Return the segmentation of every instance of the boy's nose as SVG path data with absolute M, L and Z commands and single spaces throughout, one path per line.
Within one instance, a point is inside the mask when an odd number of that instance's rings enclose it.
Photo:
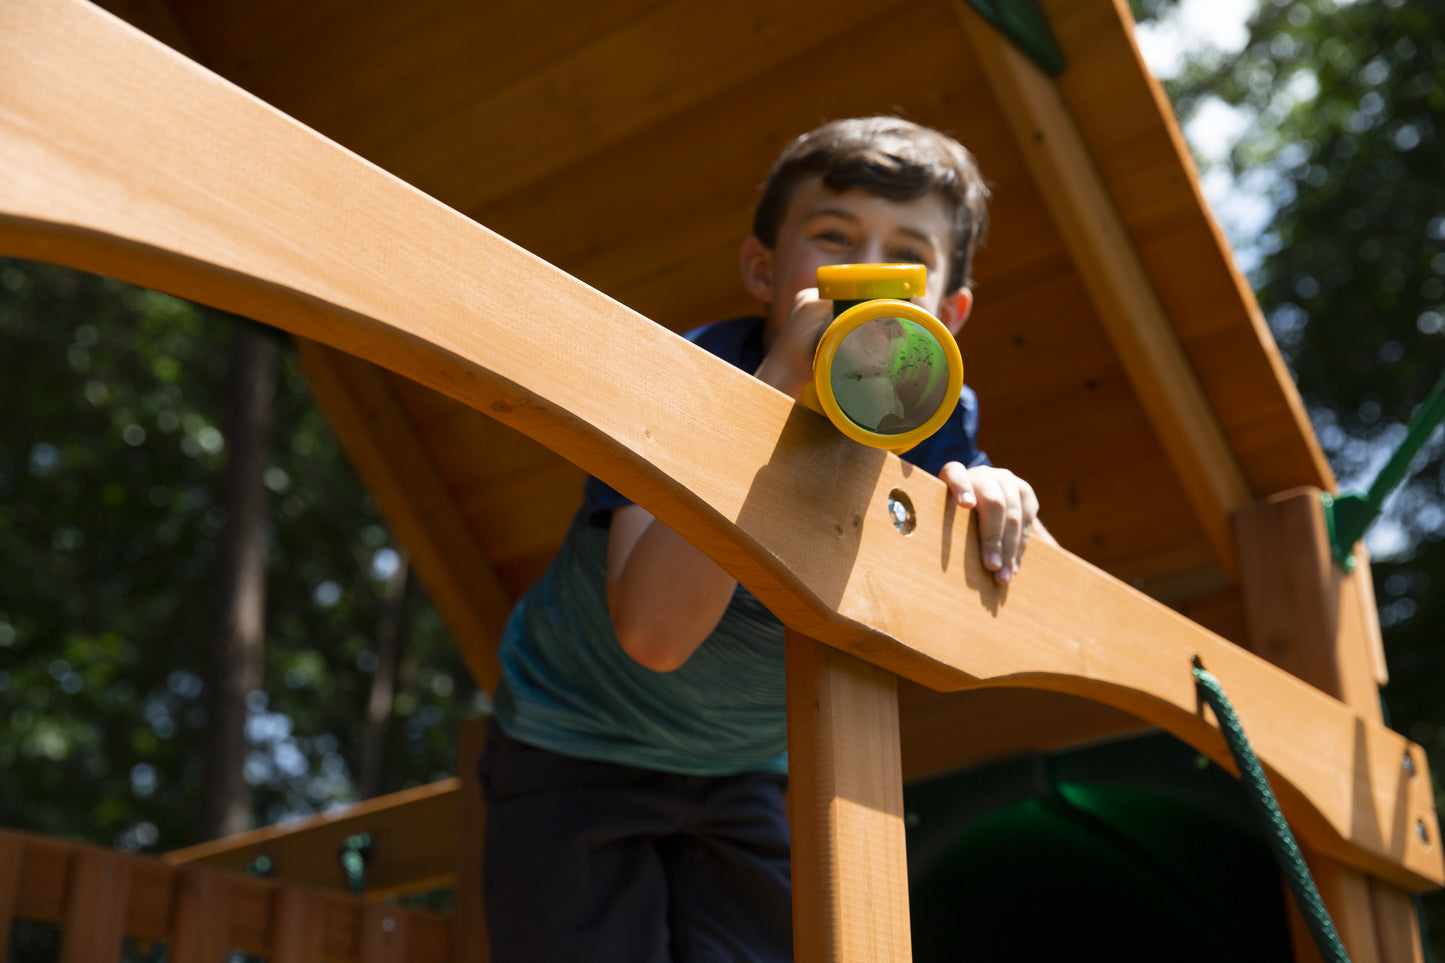
M 888 259 L 883 244 L 879 241 L 865 241 L 858 252 L 858 263 L 886 263 Z

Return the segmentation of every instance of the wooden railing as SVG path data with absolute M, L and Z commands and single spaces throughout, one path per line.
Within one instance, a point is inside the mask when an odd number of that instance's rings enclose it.
M 156 857 L 125 854 L 91 845 L 0 829 L 0 948 L 7 947 L 14 919 L 60 924 L 60 963 L 106 963 L 119 960 L 125 939 L 165 941 L 171 963 L 223 963 L 233 949 L 266 956 L 268 963 L 428 963 L 452 959 L 451 920 L 443 915 L 353 898 L 338 892 L 199 866 L 173 866 Z

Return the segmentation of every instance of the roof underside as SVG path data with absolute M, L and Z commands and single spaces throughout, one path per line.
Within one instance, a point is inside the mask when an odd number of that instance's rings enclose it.
M 1245 499 L 1332 480 L 1251 298 L 1207 213 L 1163 97 L 1144 72 L 1118 4 L 1053 0 L 1041 4 L 1068 65 L 1055 84 L 1088 159 L 1086 177 L 1119 219 L 1124 260 L 1138 266 L 1163 319 L 1162 334 L 1180 358 L 1203 415 L 1163 412 L 1141 382 L 1141 365 L 1101 316 L 1100 299 L 1028 151 L 1061 133 L 1043 121 L 1021 128 L 1018 103 L 1000 96 L 996 74 L 978 54 L 980 29 L 958 0 L 739 0 L 727 5 L 656 0 L 501 0 L 486 4 L 368 0 L 116 0 L 102 4 L 306 124 L 634 309 L 675 330 L 753 310 L 737 279 L 736 258 L 766 166 L 789 137 L 829 117 L 894 111 L 952 132 L 974 151 L 994 188 L 993 227 L 975 265 L 977 309 L 960 339 L 969 377 L 983 405 L 982 444 L 994 461 L 1028 478 L 1040 492 L 1044 519 L 1066 548 L 1236 639 L 1240 620 L 1230 557 L 1220 548 L 1231 498 L 1202 509 L 1194 472 L 1169 444 L 1171 419 L 1211 422 Z M 403 539 L 436 541 L 421 567 L 465 569 L 475 582 L 494 574 L 491 607 L 506 606 L 546 566 L 579 499 L 580 474 L 565 458 L 438 394 L 390 374 L 317 390 Z M 431 491 L 424 514 L 399 502 Z M 309 363 L 324 376 L 328 355 L 315 351 Z M 555 336 L 568 337 L 567 318 L 558 317 Z M 617 377 L 647 379 L 643 366 Z

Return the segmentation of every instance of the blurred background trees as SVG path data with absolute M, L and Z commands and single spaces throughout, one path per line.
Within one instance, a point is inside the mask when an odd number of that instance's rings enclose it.
M 124 849 L 160 851 L 194 843 L 223 829 L 247 828 L 453 774 L 455 727 L 479 710 L 480 698 L 432 608 L 408 586 L 406 563 L 295 368 L 290 346 L 279 333 L 157 293 L 46 265 L 0 260 L 0 624 L 0 825 L 85 838 Z M 211 662 L 219 642 L 244 636 L 250 659 Z M 230 752 L 234 780 L 204 766 Z M 263 577 L 244 576 L 248 544 Z M 227 466 L 242 468 L 228 487 Z

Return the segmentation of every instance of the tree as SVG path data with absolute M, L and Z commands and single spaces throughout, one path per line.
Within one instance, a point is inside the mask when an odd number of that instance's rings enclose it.
M 81 838 L 130 850 L 164 850 L 197 842 L 205 731 L 213 706 L 206 664 L 214 631 L 214 581 L 224 526 L 221 474 L 235 437 L 225 424 L 227 359 L 239 333 L 258 328 L 162 294 L 47 265 L 0 259 L 0 528 L 0 772 L 0 825 Z M 262 682 L 245 697 L 243 776 L 252 796 L 250 824 L 264 824 L 357 799 L 366 711 L 378 658 L 374 628 L 390 608 L 384 593 L 402 557 L 310 395 L 282 336 L 260 332 L 276 354 L 275 394 L 260 476 L 269 496 L 261 530 L 266 568 L 266 650 Z M 406 664 L 389 704 L 391 730 L 377 779 L 377 791 L 390 791 L 452 774 L 455 727 L 478 709 L 477 693 L 434 610 L 419 591 L 405 609 Z
M 1228 156 L 1233 175 L 1264 186 L 1273 215 L 1256 248 L 1251 281 L 1303 396 L 1326 454 L 1345 489 L 1366 487 L 1445 367 L 1445 138 L 1438 127 L 1445 116 L 1445 0 L 1386 0 L 1346 3 L 1329 0 L 1263 0 L 1249 23 L 1249 38 L 1242 52 L 1197 51 L 1187 69 L 1165 85 L 1185 125 L 1205 104 L 1223 101 L 1252 119 Z M 1392 679 L 1384 694 L 1393 724 L 1428 751 L 1438 794 L 1445 769 L 1445 703 L 1437 697 L 1445 660 L 1439 636 L 1445 613 L 1439 587 L 1445 585 L 1445 449 L 1437 434 L 1367 540 L 1372 550 L 1375 585 Z M 1445 900 L 1436 894 L 1425 901 L 1436 952 L 1445 952 Z M 1160 14 L 1171 0 L 1146 0 L 1136 5 L 1143 16 Z
M 270 416 L 275 394 L 276 351 L 271 335 L 245 325 L 236 331 L 229 360 L 226 435 L 230 442 L 223 476 L 221 508 L 224 516 L 215 573 L 217 617 L 205 682 L 210 692 L 199 836 L 207 839 L 232 834 L 250 828 L 250 794 L 244 778 L 246 754 L 246 698 L 262 688 L 264 660 L 266 561 L 261 526 L 265 518 L 266 491 L 263 483 Z

